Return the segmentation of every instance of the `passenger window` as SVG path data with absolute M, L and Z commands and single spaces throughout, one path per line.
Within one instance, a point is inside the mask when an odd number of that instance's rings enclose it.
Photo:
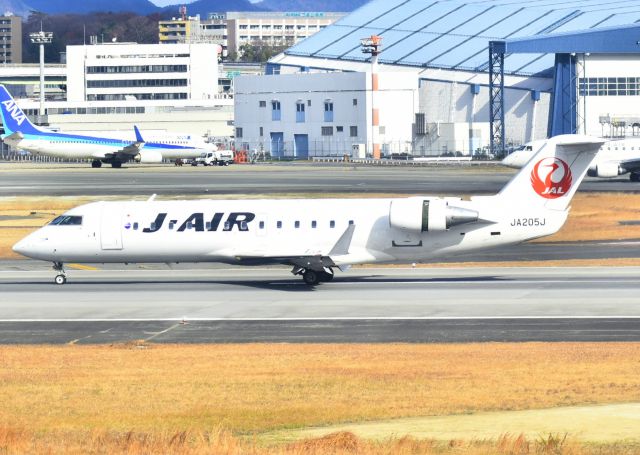
M 315 229 L 317 226 L 317 222 L 314 220 L 313 222 L 312 220 L 311 227 Z
M 247 226 L 247 222 L 245 221 L 241 221 L 240 224 L 240 229 L 243 230 L 243 231 L 248 229 Z
M 295 221 L 294 225 L 296 229 L 300 227 L 300 221 Z
M 335 228 L 335 222 L 336 221 L 332 220 L 330 222 L 330 228 Z
M 168 228 L 171 230 L 173 230 L 175 225 L 175 222 L 173 221 L 172 220 L 169 224 Z
M 259 227 L 260 229 L 264 229 L 265 225 L 264 221 L 260 221 L 259 223 Z
M 230 229 L 230 222 L 228 221 L 227 220 L 224 224 L 224 229 L 225 231 L 229 231 Z
M 188 222 L 187 223 L 187 229 L 192 229 L 193 227 L 193 225 L 191 221 L 190 221 Z
M 211 223 L 212 222 L 208 221 L 205 223 L 205 227 L 207 231 L 211 230 Z
M 282 221 L 277 221 L 277 228 L 280 229 L 282 228 Z
M 354 224 L 354 221 L 353 220 L 349 220 L 349 223 L 347 224 L 352 225 Z
M 139 225 L 138 222 L 134 222 L 133 224 L 133 228 L 134 230 L 138 230 Z

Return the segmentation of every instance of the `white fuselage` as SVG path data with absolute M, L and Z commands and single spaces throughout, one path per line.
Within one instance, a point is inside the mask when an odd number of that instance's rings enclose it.
M 5 138 L 5 142 L 13 147 L 30 152 L 37 155 L 42 155 L 68 159 L 99 159 L 121 151 L 134 141 L 108 138 L 88 137 L 73 139 L 59 139 L 53 134 L 39 137 L 33 137 L 29 136 L 22 139 Z M 192 139 L 165 137 L 156 139 L 147 147 L 143 146 L 139 152 L 144 155 L 147 151 L 159 154 L 162 159 L 189 159 L 198 157 L 204 152 L 216 149 L 215 145 Z
M 425 232 L 394 228 L 390 223 L 390 209 L 393 199 L 261 200 L 217 200 L 90 203 L 71 210 L 66 214 L 82 216 L 82 225 L 47 225 L 21 241 L 14 249 L 30 257 L 55 262 L 213 262 L 258 264 L 283 262 L 277 258 L 328 256 L 352 222 L 355 226 L 352 238 L 344 251 L 331 253 L 331 259 L 336 266 L 362 263 L 426 261 L 437 257 L 520 242 L 557 232 L 566 219 L 567 211 L 551 211 L 523 206 L 518 209 L 502 207 L 499 197 L 478 197 L 470 201 L 447 199 L 457 207 L 478 211 L 480 220 L 434 232 Z

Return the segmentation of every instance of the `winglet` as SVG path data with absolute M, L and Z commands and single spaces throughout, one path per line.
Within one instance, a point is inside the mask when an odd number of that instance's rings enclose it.
M 136 137 L 136 141 L 142 143 L 144 143 L 145 142 L 137 126 L 135 125 L 134 124 L 134 129 Z
M 349 249 L 355 228 L 355 224 L 350 224 L 331 250 L 329 254 L 330 257 L 333 256 L 347 255 L 349 253 Z

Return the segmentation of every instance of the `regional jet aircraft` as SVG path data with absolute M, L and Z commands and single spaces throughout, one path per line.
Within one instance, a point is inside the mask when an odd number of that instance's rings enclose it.
M 195 139 L 188 135 L 167 137 L 145 142 L 138 128 L 134 126 L 136 141 L 84 135 L 59 133 L 33 125 L 3 85 L 0 85 L 0 111 L 5 133 L 1 138 L 4 142 L 13 147 L 31 152 L 32 154 L 74 159 L 91 159 L 93 168 L 99 168 L 105 162 L 116 168 L 120 168 L 124 162 L 133 161 L 143 163 L 159 163 L 166 159 L 187 159 L 199 157 L 202 153 L 216 150 L 215 145 L 206 143 L 201 139 Z
M 640 138 L 628 138 L 630 139 L 614 140 L 608 141 L 604 143 L 596 157 L 589 167 L 587 174 L 591 177 L 610 178 L 629 173 L 630 182 L 640 182 Z M 533 157 L 535 153 L 546 141 L 540 140 L 528 143 L 517 149 L 503 159 L 502 164 L 509 167 L 517 168 L 521 168 Z
M 213 262 L 250 265 L 283 264 L 291 266 L 293 274 L 301 275 L 305 283 L 312 285 L 333 279 L 334 268 L 343 269 L 353 264 L 417 262 L 521 242 L 553 234 L 562 227 L 568 215 L 570 202 L 603 140 L 585 136 L 565 135 L 546 140 L 535 156 L 497 195 L 473 197 L 469 200 L 424 196 L 404 198 L 367 199 L 155 201 L 114 201 L 90 203 L 70 210 L 16 244 L 13 251 L 32 258 L 53 262 L 58 285 L 66 283 L 63 263 L 186 262 Z

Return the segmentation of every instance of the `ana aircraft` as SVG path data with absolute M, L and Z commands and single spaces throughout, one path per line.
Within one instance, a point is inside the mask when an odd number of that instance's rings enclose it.
M 635 182 L 640 181 L 640 138 L 630 138 L 628 139 L 605 141 L 596 157 L 589 167 L 587 174 L 591 177 L 610 178 L 629 173 L 630 181 Z M 509 167 L 520 168 L 524 166 L 534 155 L 537 150 L 546 142 L 545 139 L 528 143 L 517 149 L 502 160 L 502 164 Z
M 251 265 L 286 264 L 309 285 L 332 280 L 335 267 L 343 269 L 353 264 L 414 262 L 521 242 L 553 234 L 562 227 L 568 215 L 570 202 L 603 140 L 566 134 L 547 140 L 530 162 L 496 195 L 473 197 L 469 200 L 425 196 L 393 199 L 236 200 L 155 201 L 115 201 L 90 203 L 70 210 L 17 243 L 12 249 L 25 256 L 53 262 L 58 285 L 66 282 L 63 263 L 186 262 L 215 262 Z
M 60 133 L 38 127 L 32 124 L 3 85 L 0 85 L 0 111 L 5 133 L 1 138 L 4 142 L 13 147 L 31 152 L 32 154 L 74 159 L 91 159 L 93 168 L 99 168 L 105 162 L 116 168 L 120 168 L 122 164 L 131 161 L 142 163 L 159 163 L 166 159 L 187 159 L 199 157 L 201 153 L 216 150 L 215 145 L 206 143 L 201 139 L 195 139 L 188 135 L 159 138 L 151 142 L 145 142 L 138 128 L 134 126 L 136 141 L 85 135 Z

